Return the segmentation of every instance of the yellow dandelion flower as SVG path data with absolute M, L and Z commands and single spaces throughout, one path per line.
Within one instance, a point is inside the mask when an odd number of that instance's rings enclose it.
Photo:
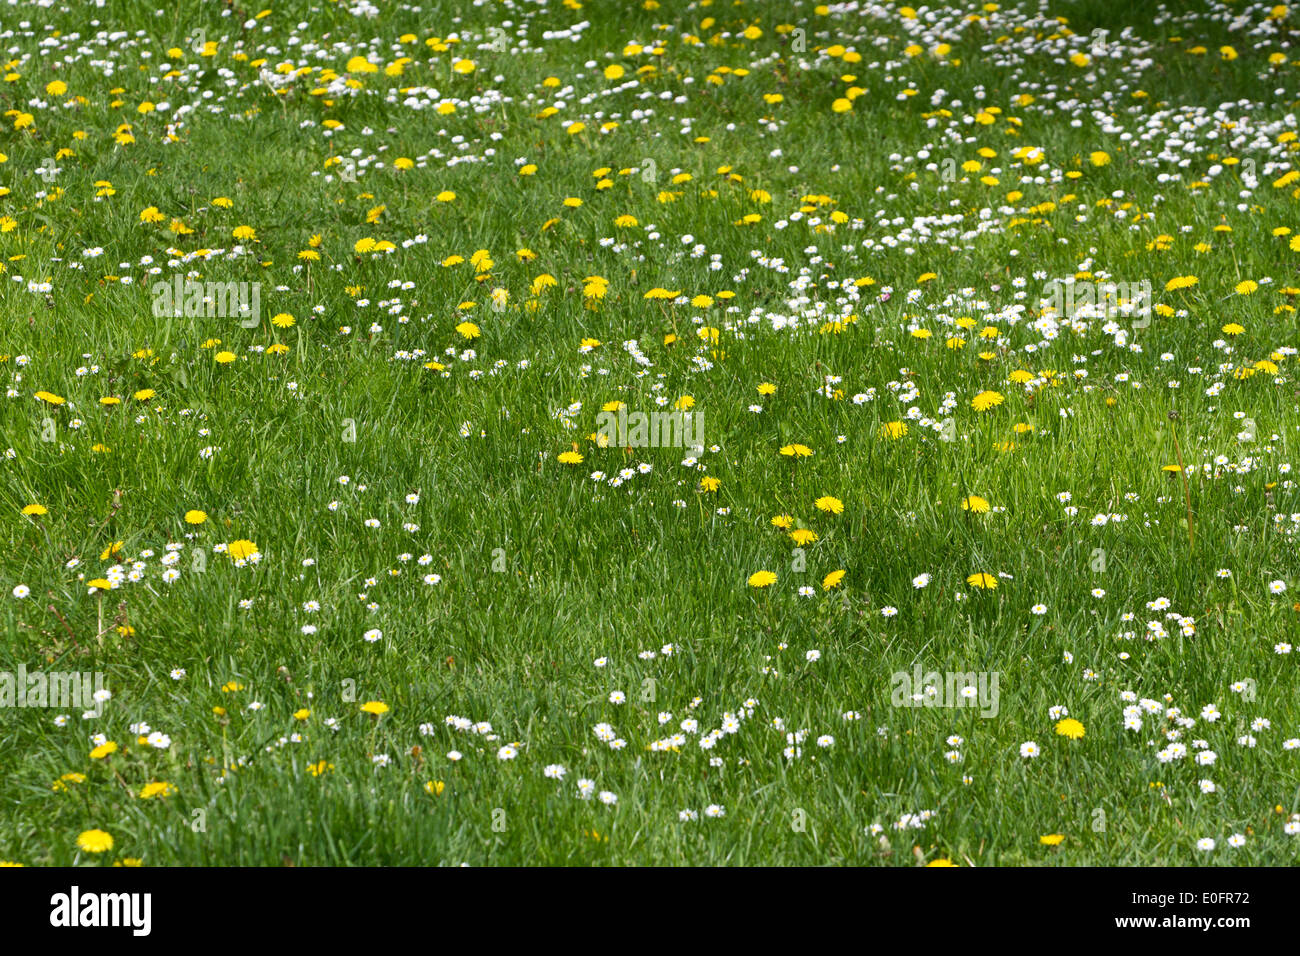
M 1081 739 L 1085 734 L 1085 729 L 1083 724 L 1075 718 L 1066 718 L 1059 721 L 1055 726 L 1055 733 L 1073 740 Z
M 90 829 L 79 834 L 76 841 L 78 847 L 82 850 L 89 853 L 101 853 L 112 849 L 114 842 L 113 837 L 107 832 L 97 829 Z
M 97 746 L 90 751 L 89 755 L 90 759 L 102 759 L 114 753 L 118 750 L 118 745 L 111 740 Z
M 241 560 L 248 559 L 255 555 L 259 554 L 258 546 L 252 541 L 247 539 L 240 539 L 231 543 L 228 547 L 227 552 L 233 560 Z
M 882 424 L 878 432 L 880 437 L 895 441 L 908 433 L 908 427 L 906 423 L 900 420 Z

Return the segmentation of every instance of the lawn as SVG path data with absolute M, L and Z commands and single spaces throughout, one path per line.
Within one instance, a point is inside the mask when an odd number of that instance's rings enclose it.
M 932 6 L 801 2 L 284 2 L 267 9 L 212 2 L 19 3 L 0 8 L 0 378 L 0 861 L 34 865 L 1292 865 L 1300 848 L 1300 497 L 1291 467 L 1300 437 L 1297 341 L 1300 249 L 1299 10 L 1269 3 L 973 2 Z

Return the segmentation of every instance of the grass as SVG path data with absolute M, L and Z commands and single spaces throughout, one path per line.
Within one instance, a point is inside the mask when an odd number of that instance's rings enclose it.
M 385 7 L 287 2 L 264 15 L 196 2 L 10 12 L 0 205 L 5 398 L 0 524 L 2 671 L 101 672 L 112 695 L 98 717 L 71 706 L 0 709 L 0 859 L 34 865 L 692 864 L 1283 865 L 1295 860 L 1300 803 L 1296 634 L 1296 355 L 1295 12 L 1273 19 L 1271 4 L 1067 4 L 1065 26 L 1024 3 L 949 5 L 917 19 L 890 3 L 877 15 L 794 4 L 664 3 Z M 611 401 L 646 413 L 688 405 L 703 418 L 705 448 L 600 446 L 596 415 Z M 152 284 L 175 277 L 260 284 L 260 317 L 156 315 Z M 997 675 L 996 716 L 970 707 L 897 706 L 893 689 L 913 671 Z M 1128 307 L 1054 313 L 1051 281 L 1150 282 L 1150 326 Z M 111 834 L 111 850 L 80 849 L 87 830 Z M 235 541 L 255 542 L 255 560 L 232 560 Z

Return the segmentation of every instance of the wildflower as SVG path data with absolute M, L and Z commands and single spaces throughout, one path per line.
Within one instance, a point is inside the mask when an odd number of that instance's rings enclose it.
M 1058 722 L 1055 726 L 1055 732 L 1060 735 L 1072 740 L 1077 740 L 1082 738 L 1085 734 L 1085 729 L 1083 724 L 1079 721 L 1073 718 L 1066 718 Z
M 908 433 L 908 426 L 903 421 L 894 421 L 883 424 L 880 428 L 879 431 L 880 436 L 889 440 L 897 440 L 904 436 Z
M 98 854 L 112 849 L 114 845 L 113 837 L 105 831 L 97 829 L 90 829 L 79 834 L 76 841 L 78 847 L 85 852 Z
M 237 561 L 250 559 L 259 554 L 258 546 L 253 541 L 245 539 L 239 539 L 229 544 L 227 552 L 233 560 Z

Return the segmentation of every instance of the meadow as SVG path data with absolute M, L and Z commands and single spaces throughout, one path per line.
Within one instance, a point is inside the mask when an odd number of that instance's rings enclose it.
M 885 866 L 1292 865 L 1300 847 L 1300 499 L 1291 466 L 1300 438 L 1296 310 L 1300 257 L 1299 9 L 1249 0 L 1138 4 L 1094 0 L 935 4 L 609 0 L 199 2 L 7 2 L 0 10 L 0 309 L 0 861 L 20 865 L 880 865 Z

